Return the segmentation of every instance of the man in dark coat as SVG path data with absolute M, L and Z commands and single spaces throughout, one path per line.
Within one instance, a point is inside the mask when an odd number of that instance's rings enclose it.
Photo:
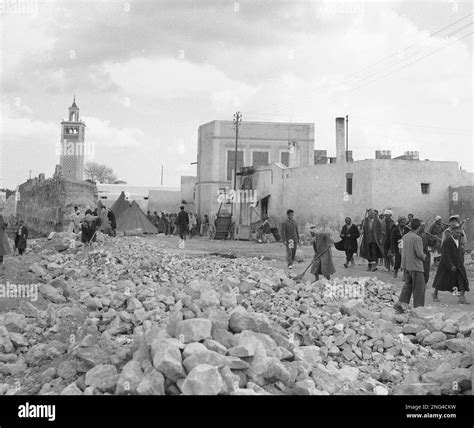
M 464 264 L 464 259 L 461 248 L 462 230 L 459 226 L 451 227 L 451 233 L 443 242 L 441 249 L 441 259 L 437 269 L 436 275 L 433 283 L 434 291 L 432 295 L 434 301 L 439 302 L 438 291 L 447 291 L 454 292 L 459 291 L 458 303 L 463 304 L 471 304 L 465 298 L 465 292 L 469 290 L 469 284 Z
M 385 210 L 384 213 L 385 218 L 384 219 L 384 229 L 383 227 L 384 233 L 383 239 L 384 261 L 384 265 L 389 273 L 394 264 L 394 256 L 390 248 L 391 232 L 394 225 L 395 227 L 395 223 L 392 218 L 393 212 L 390 210 Z
M 398 217 L 398 224 L 392 227 L 390 241 L 390 248 L 395 257 L 394 264 L 394 278 L 397 278 L 398 274 L 401 264 L 401 253 L 402 237 L 411 230 L 406 226 L 407 219 L 403 216 Z
M 24 221 L 20 219 L 19 227 L 15 235 L 15 241 L 14 239 L 15 246 L 16 250 L 17 249 L 20 256 L 22 255 L 27 247 L 28 232 L 28 228 L 24 225 Z
M 368 261 L 368 271 L 376 271 L 378 259 L 383 258 L 383 248 L 381 242 L 381 224 L 373 209 L 369 209 L 367 217 L 363 220 L 362 230 L 363 234 L 360 249 L 360 256 Z
M 107 209 L 107 217 L 110 223 L 111 231 L 111 235 L 114 236 L 116 235 L 116 227 L 117 227 L 116 223 L 116 219 L 115 215 L 111 209 Z
M 436 238 L 436 244 L 432 247 L 434 247 L 434 261 L 436 264 L 439 263 L 440 259 L 442 236 L 445 228 L 442 222 L 442 217 L 440 216 L 436 216 L 435 219 L 434 223 L 430 226 L 429 231 L 430 234 L 438 238 L 437 240 Z
M 295 258 L 297 247 L 299 240 L 299 234 L 297 225 L 294 219 L 294 211 L 290 208 L 287 212 L 287 218 L 281 225 L 281 233 L 282 241 L 286 248 L 286 258 L 287 264 L 289 269 L 292 269 Z
M 185 207 L 181 205 L 180 210 L 180 211 L 177 217 L 176 224 L 178 226 L 179 230 L 179 235 L 182 241 L 186 239 L 186 233 L 189 222 L 189 217 L 187 212 L 185 211 Z
M 358 244 L 357 239 L 359 238 L 360 234 L 358 227 L 352 223 L 351 217 L 346 217 L 344 226 L 343 226 L 341 231 L 340 236 L 342 240 L 342 247 L 345 252 L 346 256 L 346 262 L 344 263 L 344 267 L 347 268 L 349 263 L 354 265 L 353 253 L 357 253 L 358 248 Z
M 422 239 L 423 247 L 423 251 L 426 257 L 424 261 L 424 278 L 426 285 L 429 280 L 430 269 L 431 265 L 431 252 L 429 251 L 429 247 L 434 247 L 436 244 L 436 237 L 426 232 L 426 223 L 422 222 L 419 230 L 419 234 Z
M 411 222 L 412 230 L 403 236 L 402 240 L 403 244 L 402 249 L 402 259 L 401 266 L 404 271 L 404 279 L 405 283 L 401 291 L 398 302 L 393 306 L 396 312 L 401 313 L 405 311 L 402 304 L 409 304 L 412 294 L 414 307 L 424 306 L 425 298 L 425 294 L 424 267 L 423 263 L 427 257 L 423 251 L 423 246 L 422 239 L 419 235 L 419 230 L 422 223 L 419 219 L 413 218 Z

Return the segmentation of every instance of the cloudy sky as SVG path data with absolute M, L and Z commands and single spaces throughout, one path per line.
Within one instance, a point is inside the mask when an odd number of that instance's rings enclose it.
M 111 166 L 120 178 L 136 185 L 160 185 L 160 165 L 164 165 L 164 186 L 179 186 L 181 175 L 194 175 L 198 125 L 217 119 L 232 119 L 233 112 L 240 110 L 245 120 L 315 123 L 315 148 L 335 153 L 335 116 L 349 115 L 350 146 L 356 159 L 373 158 L 375 149 L 391 149 L 394 157 L 406 150 L 419 150 L 421 159 L 458 161 L 465 170 L 474 171 L 472 144 L 472 52 L 473 12 L 471 3 L 446 0 L 411 2 L 308 1 L 248 0 L 237 2 L 224 0 L 186 1 L 29 1 L 30 8 L 21 12 L 7 8 L 4 0 L 1 11 L 0 176 L 5 187 L 13 188 L 27 178 L 31 169 L 34 176 L 41 172 L 51 176 L 58 161 L 57 144 L 60 138 L 60 120 L 66 117 L 74 93 L 86 126 L 86 140 L 95 146 L 94 160 Z

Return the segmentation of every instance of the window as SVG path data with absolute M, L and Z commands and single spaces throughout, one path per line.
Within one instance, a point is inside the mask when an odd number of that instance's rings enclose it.
M 226 178 L 229 182 L 233 180 L 233 175 L 232 173 L 234 169 L 235 165 L 235 151 L 228 150 L 227 153 L 227 165 Z M 243 167 L 243 151 L 237 151 L 237 170 L 238 170 Z
M 252 166 L 256 167 L 261 166 L 267 166 L 269 163 L 269 152 L 267 151 L 253 151 L 252 154 Z
M 105 199 L 106 201 L 107 197 L 108 196 L 101 196 L 101 199 Z
M 287 151 L 280 153 L 280 163 L 281 163 L 286 166 L 289 167 L 289 152 Z
M 353 179 L 353 174 L 351 173 L 347 173 L 346 176 L 346 192 L 348 195 L 352 195 Z
M 430 192 L 430 184 L 428 183 L 421 183 L 421 193 L 424 194 L 429 194 Z

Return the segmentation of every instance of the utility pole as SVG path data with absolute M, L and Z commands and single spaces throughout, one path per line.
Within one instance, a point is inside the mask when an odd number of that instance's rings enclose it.
M 29 179 L 31 179 L 32 170 L 30 168 L 29 171 Z
M 242 115 L 239 111 L 234 114 L 234 124 L 236 132 L 235 143 L 234 167 L 234 190 L 236 190 L 236 184 L 237 164 L 237 158 L 238 138 L 239 124 L 242 120 Z
M 348 150 L 349 152 L 348 137 L 348 115 L 346 115 L 346 162 L 349 162 L 349 157 Z

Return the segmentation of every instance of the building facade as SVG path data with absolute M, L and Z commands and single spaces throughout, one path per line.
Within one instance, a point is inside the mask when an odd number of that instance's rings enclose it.
M 77 181 L 83 181 L 84 166 L 85 136 L 85 123 L 79 119 L 79 110 L 74 97 L 73 104 L 69 107 L 68 120 L 62 120 L 61 125 L 60 154 L 60 164 L 65 178 Z
M 245 122 L 239 123 L 239 135 L 237 151 L 237 172 L 243 167 L 258 167 L 269 168 L 269 164 L 281 164 L 285 166 L 300 167 L 312 165 L 314 161 L 314 124 L 308 123 Z M 219 193 L 227 192 L 233 188 L 233 183 L 235 163 L 235 130 L 233 121 L 221 121 L 217 120 L 199 126 L 198 134 L 197 177 L 195 191 L 195 207 L 201 219 L 205 214 L 211 216 L 219 211 L 230 211 L 230 205 L 219 202 Z

